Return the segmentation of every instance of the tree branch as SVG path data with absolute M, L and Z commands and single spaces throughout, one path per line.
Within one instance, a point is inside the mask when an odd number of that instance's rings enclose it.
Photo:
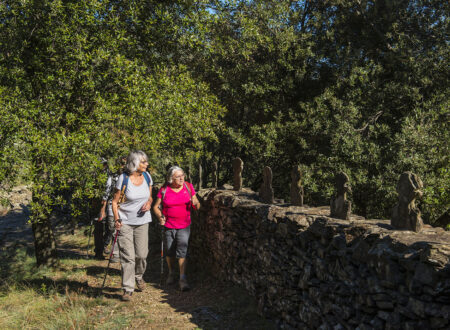
M 358 129 L 355 129 L 356 132 L 363 132 L 367 129 L 370 124 L 374 124 L 383 113 L 383 111 L 380 111 L 375 114 L 375 115 L 370 118 L 369 119 L 367 123 L 365 123 L 365 125 Z

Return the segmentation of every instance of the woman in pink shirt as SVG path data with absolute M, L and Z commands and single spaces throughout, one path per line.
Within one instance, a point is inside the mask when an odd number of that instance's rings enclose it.
M 172 166 L 168 171 L 166 184 L 159 190 L 155 204 L 153 209 L 161 224 L 164 228 L 164 239 L 167 263 L 169 271 L 168 278 L 166 283 L 171 284 L 175 282 L 175 276 L 173 270 L 176 257 L 178 261 L 180 273 L 179 285 L 182 292 L 189 289 L 185 273 L 186 263 L 186 256 L 190 234 L 191 214 L 191 207 L 200 208 L 200 203 L 195 195 L 196 193 L 192 184 L 184 181 L 185 175 L 184 171 L 178 166 Z M 162 211 L 159 209 L 162 204 Z

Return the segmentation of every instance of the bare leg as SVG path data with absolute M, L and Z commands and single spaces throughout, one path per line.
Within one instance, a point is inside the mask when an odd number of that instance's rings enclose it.
M 175 258 L 171 257 L 166 257 L 166 259 L 168 266 L 169 273 L 170 275 L 173 271 L 173 267 L 174 261 Z
M 190 287 L 187 281 L 185 273 L 186 263 L 187 263 L 185 258 L 179 258 L 178 260 L 180 271 L 180 278 L 179 283 L 181 291 L 186 291 L 190 289 Z
M 173 284 L 175 281 L 174 270 L 175 258 L 173 257 L 166 257 L 166 259 L 168 266 L 169 273 L 167 278 L 166 283 L 168 285 Z
M 185 258 L 184 258 L 179 258 L 178 260 L 180 271 L 180 279 L 184 274 L 185 276 L 186 260 Z

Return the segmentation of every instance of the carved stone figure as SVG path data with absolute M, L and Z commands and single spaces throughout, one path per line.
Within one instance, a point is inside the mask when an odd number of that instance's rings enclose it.
M 233 167 L 233 190 L 238 191 L 242 189 L 243 182 L 242 178 L 243 164 L 244 164 L 242 160 L 238 157 L 234 159 L 232 163 Z
M 398 203 L 393 209 L 391 224 L 394 228 L 410 230 L 417 232 L 421 231 L 423 227 L 423 223 L 420 210 L 416 207 L 415 202 L 416 198 L 422 197 L 423 193 L 421 189 L 423 188 L 423 184 L 420 178 L 412 172 L 403 172 L 400 177 L 396 189 L 398 195 Z
M 217 173 L 218 169 L 218 165 L 217 162 L 213 162 L 212 167 L 212 188 L 217 188 L 217 180 L 218 176 Z
M 266 166 L 263 171 L 263 182 L 260 188 L 259 192 L 259 196 L 262 202 L 269 204 L 272 204 L 274 201 L 274 192 L 272 186 L 272 180 L 273 178 L 272 171 L 270 167 Z
M 347 193 L 351 193 L 351 188 L 348 176 L 343 172 L 341 172 L 336 175 L 335 180 L 335 186 L 336 192 L 335 196 L 331 200 L 331 209 L 330 216 L 336 218 L 348 220 L 350 219 L 351 209 L 351 202 L 347 200 Z
M 301 179 L 302 179 L 302 175 L 301 173 L 300 166 L 297 165 L 292 167 L 291 174 L 291 181 L 290 196 L 291 204 L 294 205 L 299 206 L 303 206 L 304 192 Z
M 202 167 L 200 163 L 199 162 L 198 169 L 198 175 L 197 190 L 203 189 L 202 188 L 203 184 L 202 182 L 202 178 L 203 174 L 202 171 Z

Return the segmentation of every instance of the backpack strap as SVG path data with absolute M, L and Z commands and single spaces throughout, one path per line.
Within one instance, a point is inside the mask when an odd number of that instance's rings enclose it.
M 167 183 L 166 183 L 162 186 L 161 191 L 161 202 L 159 206 L 159 207 L 162 212 L 163 206 L 163 201 L 165 197 L 167 190 Z
M 164 200 L 167 189 L 167 186 L 165 185 L 161 188 L 163 188 L 161 192 L 162 195 L 161 202 Z
M 192 194 L 191 189 L 190 189 L 188 184 L 185 182 L 184 181 L 184 185 L 188 191 L 188 192 L 190 196 L 190 198 L 192 198 Z
M 190 200 L 189 205 L 190 203 L 190 208 L 192 207 L 195 211 L 196 209 L 196 208 L 194 204 L 192 202 L 192 193 L 190 188 L 189 187 L 190 183 L 188 183 L 184 182 L 184 185 L 188 191 L 188 192 L 190 196 Z
M 127 186 L 129 178 L 129 176 L 128 174 L 124 172 L 122 175 L 123 175 L 123 179 L 121 188 L 121 192 L 119 202 L 119 204 L 124 202 L 125 200 L 125 193 Z
M 143 172 L 144 178 L 146 181 L 148 186 L 152 185 L 151 184 L 151 178 L 149 173 L 147 172 Z

